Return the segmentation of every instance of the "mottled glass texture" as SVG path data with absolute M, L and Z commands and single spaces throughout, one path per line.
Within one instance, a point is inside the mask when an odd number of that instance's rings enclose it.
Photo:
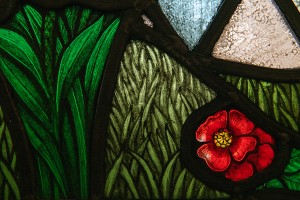
M 227 60 L 255 65 L 263 67 L 274 68 L 300 68 L 300 52 L 299 41 L 295 36 L 276 5 L 273 0 L 243 0 L 234 13 L 221 36 L 214 48 L 212 53 L 214 57 Z
M 188 46 L 190 50 L 196 45 L 212 20 L 216 13 L 222 1 L 223 0 L 191 0 L 187 1 L 177 0 L 169 1 L 171 0 L 158 0 L 159 4 L 173 27 Z
M 300 12 L 300 0 L 293 0 L 294 3 L 297 7 Z

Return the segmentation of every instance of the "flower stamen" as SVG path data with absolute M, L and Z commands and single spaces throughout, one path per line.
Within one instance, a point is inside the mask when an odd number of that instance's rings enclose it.
M 232 136 L 227 129 L 223 129 L 219 131 L 220 132 L 215 133 L 214 138 L 214 143 L 215 143 L 217 147 L 225 148 L 230 146 L 232 142 Z

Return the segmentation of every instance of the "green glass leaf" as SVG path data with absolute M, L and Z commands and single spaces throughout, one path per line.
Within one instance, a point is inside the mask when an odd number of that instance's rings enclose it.
M 167 165 L 166 169 L 164 171 L 162 178 L 161 184 L 163 196 L 166 199 L 170 198 L 169 194 L 170 195 L 172 191 L 171 188 L 171 183 L 173 178 L 172 174 L 174 174 L 175 166 L 177 160 L 179 156 L 179 153 L 176 153 L 172 158 L 168 164 Z
M 300 150 L 296 149 L 293 149 L 291 153 L 291 157 L 287 166 L 284 171 L 282 178 L 283 179 L 290 190 L 296 190 L 300 191 Z
M 13 175 L 10 171 L 8 165 L 7 167 L 3 161 L 0 161 L 0 169 L 3 175 L 7 181 L 9 186 L 11 187 L 15 197 L 17 200 L 21 199 L 20 194 L 20 192 L 17 184 Z
M 5 59 L 0 57 L 0 68 L 20 98 L 38 118 L 41 122 L 46 124 L 47 128 L 51 127 L 50 126 L 49 123 L 46 123 L 50 121 L 49 120 L 47 113 L 45 105 L 45 101 L 43 101 L 44 98 L 40 95 L 35 86 L 29 78 L 16 66 L 12 63 Z
M 80 19 L 79 28 L 78 32 L 79 31 L 80 31 L 84 29 L 87 24 L 88 26 L 88 21 L 92 11 L 88 9 L 86 9 L 82 11 L 82 15 Z
M 17 176 L 18 172 L 16 169 L 16 154 L 14 149 L 14 145 L 11 137 L 10 132 L 4 120 L 4 117 L 1 106 L 0 108 L 0 147 L 1 151 L 0 156 L 0 190 L 0 195 L 4 200 L 13 199 L 20 199 L 20 193 L 18 184 L 19 184 Z
M 151 199 L 156 198 L 160 199 L 165 198 L 196 198 L 201 187 L 206 194 L 205 198 L 213 198 L 218 197 L 227 198 L 227 194 L 214 191 L 207 187 L 192 176 L 181 164 L 178 159 L 180 143 L 181 127 L 190 113 L 194 110 L 206 104 L 216 97 L 216 93 L 198 80 L 174 60 L 153 46 L 137 41 L 132 41 L 127 47 L 120 65 L 120 69 L 114 94 L 108 129 L 106 165 L 107 167 L 106 175 L 110 174 L 111 169 L 115 166 L 115 161 L 111 157 L 112 153 L 117 156 L 122 152 L 128 152 L 132 156 L 123 155 L 127 158 L 121 161 L 123 165 L 127 167 L 128 171 L 138 193 L 144 195 L 143 197 Z M 110 192 L 104 191 L 107 198 L 122 198 L 133 199 L 133 194 L 126 192 L 133 190 L 120 174 L 116 174 Z M 194 189 L 188 189 L 187 184 L 191 183 Z
M 75 27 L 78 15 L 79 15 L 80 8 L 76 7 L 70 7 L 65 10 L 65 15 L 68 23 L 66 24 L 68 25 L 70 30 L 71 30 L 71 33 L 74 33 L 75 31 Z
M 12 31 L 5 29 L 0 29 L 0 50 L 5 53 L 8 57 L 14 61 L 18 62 L 21 66 L 26 68 L 33 75 L 44 90 L 47 96 L 49 96 L 49 94 L 43 79 L 43 76 L 39 61 L 36 55 L 32 49 L 28 44 L 24 38 L 18 34 Z
M 40 14 L 35 9 L 30 6 L 25 6 L 24 9 L 25 16 L 27 17 L 29 24 L 29 25 L 34 33 L 35 38 L 40 46 L 41 46 L 41 31 L 40 31 L 42 27 L 42 18 Z
M 106 196 L 110 196 L 111 192 L 112 192 L 113 186 L 117 177 L 118 173 L 119 175 L 120 169 L 124 155 L 125 154 L 121 153 L 117 160 L 115 162 L 108 175 L 106 179 L 105 188 L 105 194 Z
M 285 169 L 284 172 L 288 173 L 292 173 L 297 172 L 300 170 L 300 150 L 294 149 L 293 148 L 291 155 L 291 157 L 289 163 Z
M 92 53 L 88 62 L 87 65 L 85 77 L 85 89 L 87 93 L 88 100 L 89 114 L 93 108 L 94 98 L 96 94 L 101 77 L 102 73 L 109 51 L 114 35 L 119 24 L 120 19 L 116 19 L 103 33 L 93 49 Z
M 279 83 L 273 84 L 268 82 L 245 78 L 241 77 L 227 76 L 223 76 L 226 80 L 235 86 L 240 90 L 252 101 L 258 105 L 261 110 L 274 119 L 287 127 L 297 131 L 299 130 L 300 119 L 299 106 L 299 101 L 300 97 L 299 93 L 300 89 L 300 84 L 298 83 L 286 84 L 288 83 Z M 247 87 L 251 83 L 251 88 Z
M 135 199 L 139 199 L 139 195 L 136 187 L 134 183 L 133 178 L 129 172 L 126 166 L 124 165 L 122 165 L 121 168 L 121 172 L 120 172 L 122 176 L 126 181 L 128 184 Z
M 280 123 L 293 130 L 298 132 L 300 123 L 299 112 L 299 101 L 300 97 L 299 93 L 300 89 L 300 83 L 293 83 L 289 84 L 285 83 L 279 83 L 273 84 L 268 82 L 251 79 L 241 77 L 227 76 L 223 76 L 226 80 L 234 85 L 246 95 L 252 101 L 258 105 L 260 109 Z M 300 167 L 299 150 L 293 149 L 291 156 L 290 161 L 286 168 L 281 180 L 285 182 L 289 189 L 296 190 L 300 190 L 300 173 L 299 169 Z M 261 188 L 283 188 L 282 184 L 279 180 L 275 179 L 264 184 Z M 248 84 L 251 82 L 252 86 L 249 90 Z
M 23 108 L 19 107 L 20 113 L 20 115 L 24 124 L 29 139 L 34 148 L 36 149 L 38 153 L 48 166 L 53 174 L 62 191 L 63 195 L 66 197 L 67 191 L 66 193 L 65 182 L 66 182 L 64 170 L 63 166 L 61 161 L 59 152 L 50 134 L 41 126 L 29 115 L 26 112 Z
M 44 199 L 50 198 L 51 196 L 51 189 L 52 191 L 51 184 L 51 174 L 49 169 L 47 165 L 42 158 L 38 155 L 36 159 L 37 159 L 37 166 L 38 172 L 40 176 L 40 178 L 39 182 L 41 190 L 41 194 Z
M 88 169 L 87 164 L 87 160 L 86 133 L 85 110 L 85 105 L 84 101 L 83 92 L 81 86 L 80 80 L 77 78 L 74 83 L 74 85 L 70 90 L 68 96 L 68 101 L 70 105 L 75 126 L 75 130 L 77 142 L 79 165 L 80 182 L 81 194 L 81 198 L 86 199 L 88 198 L 88 179 L 87 175 Z
M 83 199 L 88 199 L 88 176 L 89 172 L 87 143 L 90 139 L 90 126 L 93 118 L 95 97 L 99 86 L 103 68 L 114 36 L 120 20 L 111 15 L 107 16 L 77 6 L 69 7 L 62 12 L 48 11 L 43 14 L 33 7 L 25 5 L 8 26 L 4 29 L 0 29 L 0 65 L 1 69 L 19 98 L 16 101 L 26 132 L 35 152 L 37 163 L 41 198 L 53 198 L 57 199 L 77 196 Z M 5 149 L 4 156 L 9 157 L 10 143 L 3 143 L 0 147 Z M 41 44 L 45 45 L 42 54 L 36 52 Z M 10 196 L 7 186 L 0 187 L 6 190 L 5 196 Z M 62 99 L 65 106 L 60 109 Z M 112 151 L 112 161 L 116 156 Z M 123 174 L 126 174 L 126 170 L 122 170 Z M 133 192 L 134 196 L 138 193 Z
M 99 35 L 99 29 L 100 31 L 102 26 L 103 20 L 103 16 L 95 23 L 89 27 L 78 36 L 68 47 L 63 54 L 60 64 L 58 74 L 56 94 L 56 105 L 57 113 L 59 110 L 61 95 L 66 93 L 69 89 L 75 78 L 79 72 L 85 65 L 86 57 L 89 57 L 92 50 L 96 42 Z
M 138 162 L 142 167 L 146 174 L 149 182 L 150 187 L 152 190 L 153 197 L 157 199 L 159 198 L 159 196 L 157 184 L 153 176 L 153 174 L 146 161 L 141 157 L 137 154 L 133 152 L 130 152 L 130 153 Z

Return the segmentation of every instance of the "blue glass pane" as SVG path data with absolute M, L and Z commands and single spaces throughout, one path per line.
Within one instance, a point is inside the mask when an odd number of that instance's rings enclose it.
M 223 0 L 185 0 L 187 1 L 179 0 L 172 0 L 174 1 L 166 0 L 158 0 L 159 4 L 170 22 L 179 35 L 184 41 L 188 46 L 190 50 L 196 45 L 212 20 L 216 13 L 222 1 Z

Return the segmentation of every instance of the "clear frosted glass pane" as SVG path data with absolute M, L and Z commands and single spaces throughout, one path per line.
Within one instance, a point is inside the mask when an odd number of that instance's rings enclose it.
M 300 0 L 293 0 L 294 4 L 297 6 L 299 11 L 300 11 Z
M 196 45 L 212 20 L 216 13 L 218 8 L 223 0 L 185 0 L 187 1 L 179 0 L 159 0 L 158 2 L 168 19 L 178 34 L 184 41 L 188 46 L 190 50 Z
M 293 68 L 300 67 L 300 51 L 299 42 L 296 38 L 287 24 L 280 11 L 272 0 L 243 0 L 231 18 L 220 38 L 213 50 L 213 56 L 222 59 L 252 64 L 264 67 L 275 68 Z

